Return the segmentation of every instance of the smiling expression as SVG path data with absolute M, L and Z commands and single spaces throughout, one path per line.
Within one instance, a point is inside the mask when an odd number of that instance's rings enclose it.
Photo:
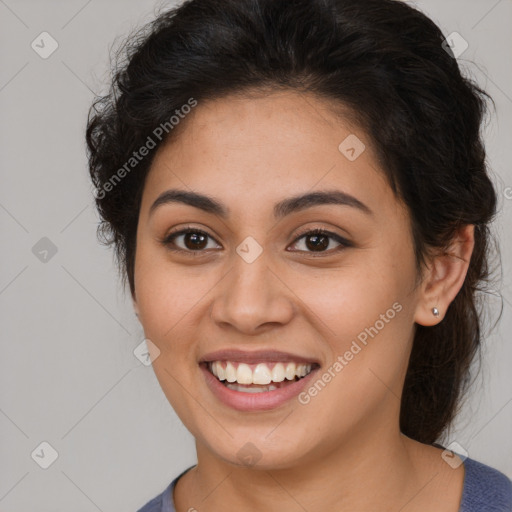
M 417 302 L 416 271 L 408 210 L 398 202 L 379 167 L 369 137 L 357 127 L 336 116 L 326 101 L 290 91 L 255 97 L 228 97 L 199 104 L 184 122 L 178 137 L 159 148 L 145 182 L 138 225 L 135 265 L 135 305 L 146 336 L 161 351 L 152 365 L 165 395 L 196 440 L 210 455 L 239 465 L 241 449 L 250 442 L 257 448 L 262 466 L 287 467 L 324 455 L 344 445 L 357 433 L 371 440 L 398 427 L 400 398 L 413 336 Z M 365 149 L 353 161 L 338 146 L 351 134 L 364 143 Z M 296 399 L 298 395 L 331 370 L 327 384 L 305 404 Z M 363 332 L 372 332 L 356 354 L 341 367 L 335 366 Z M 376 323 L 395 303 L 401 310 L 375 330 Z M 253 393 L 243 392 L 252 378 Z

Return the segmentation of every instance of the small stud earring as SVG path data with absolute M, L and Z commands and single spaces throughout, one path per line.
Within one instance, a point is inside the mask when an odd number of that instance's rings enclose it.
M 433 307 L 432 310 L 433 315 L 437 317 L 437 315 L 438 317 L 440 313 L 439 311 L 436 307 Z

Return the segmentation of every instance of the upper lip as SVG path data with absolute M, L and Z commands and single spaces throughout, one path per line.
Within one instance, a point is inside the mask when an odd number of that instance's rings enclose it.
M 225 349 L 205 354 L 198 362 L 201 363 L 224 360 L 249 363 L 268 362 L 279 362 L 314 363 L 319 364 L 318 360 L 314 358 L 301 356 L 290 353 L 280 351 L 270 350 L 244 351 L 235 349 Z

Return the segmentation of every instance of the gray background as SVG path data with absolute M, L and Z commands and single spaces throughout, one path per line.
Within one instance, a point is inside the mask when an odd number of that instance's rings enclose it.
M 133 354 L 144 334 L 118 281 L 110 250 L 99 245 L 95 237 L 97 220 L 87 173 L 84 134 L 87 111 L 95 94 L 104 92 L 109 74 L 109 48 L 115 39 L 153 17 L 154 0 L 44 0 L 0 0 L 1 65 L 0 69 L 1 157 L 0 220 L 3 246 L 0 269 L 1 358 L 0 377 L 0 512 L 53 511 L 133 511 L 161 491 L 180 471 L 196 462 L 193 440 L 167 402 L 150 366 L 145 366 Z M 512 478 L 512 389 L 510 377 L 512 313 L 511 261 L 512 175 L 510 167 L 512 123 L 512 0 L 425 0 L 414 3 L 440 25 L 445 35 L 457 30 L 470 44 L 458 63 L 494 96 L 498 111 L 485 130 L 490 165 L 499 194 L 501 212 L 494 227 L 501 240 L 504 275 L 502 292 L 505 300 L 504 313 L 498 329 L 485 341 L 483 372 L 445 444 L 455 440 L 469 452 L 469 456 L 496 467 Z M 42 59 L 30 46 L 43 30 L 49 32 L 60 46 L 48 59 Z M 58 452 L 58 459 L 47 469 L 42 469 L 30 455 L 45 440 Z M 33 254 L 35 245 L 46 236 L 58 252 Z M 500 301 L 492 301 L 495 313 Z

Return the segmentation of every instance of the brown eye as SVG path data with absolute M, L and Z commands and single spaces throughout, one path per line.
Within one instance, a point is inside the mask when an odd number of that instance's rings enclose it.
M 212 247 L 208 248 L 208 241 L 212 240 L 216 242 L 206 231 L 191 227 L 171 233 L 160 242 L 169 249 L 173 251 L 187 253 L 194 255 L 199 255 Z M 316 229 L 305 232 L 295 240 L 294 245 L 304 238 L 305 242 L 305 249 L 300 249 L 296 252 L 301 252 L 315 256 L 315 252 L 319 257 L 325 254 L 329 255 L 351 246 L 351 243 L 336 234 L 322 229 Z M 333 240 L 339 245 L 327 251 Z M 182 239 L 180 243 L 176 242 Z
M 310 250 L 325 249 L 329 246 L 329 236 L 321 234 L 319 235 L 315 234 L 305 235 L 306 245 Z
M 203 249 L 207 248 L 208 243 L 208 239 L 213 239 L 209 234 L 201 230 L 193 228 L 188 228 L 186 229 L 169 234 L 162 242 L 166 246 L 172 250 L 188 252 L 203 252 Z M 182 245 L 181 247 L 175 242 L 181 237 L 183 237 Z
M 305 240 L 305 250 L 299 250 L 299 252 L 324 253 L 330 254 L 351 246 L 349 242 L 336 234 L 322 229 L 315 229 L 304 233 L 295 240 L 294 244 L 303 239 Z M 338 244 L 338 247 L 328 251 L 324 250 L 329 247 L 332 239 Z

